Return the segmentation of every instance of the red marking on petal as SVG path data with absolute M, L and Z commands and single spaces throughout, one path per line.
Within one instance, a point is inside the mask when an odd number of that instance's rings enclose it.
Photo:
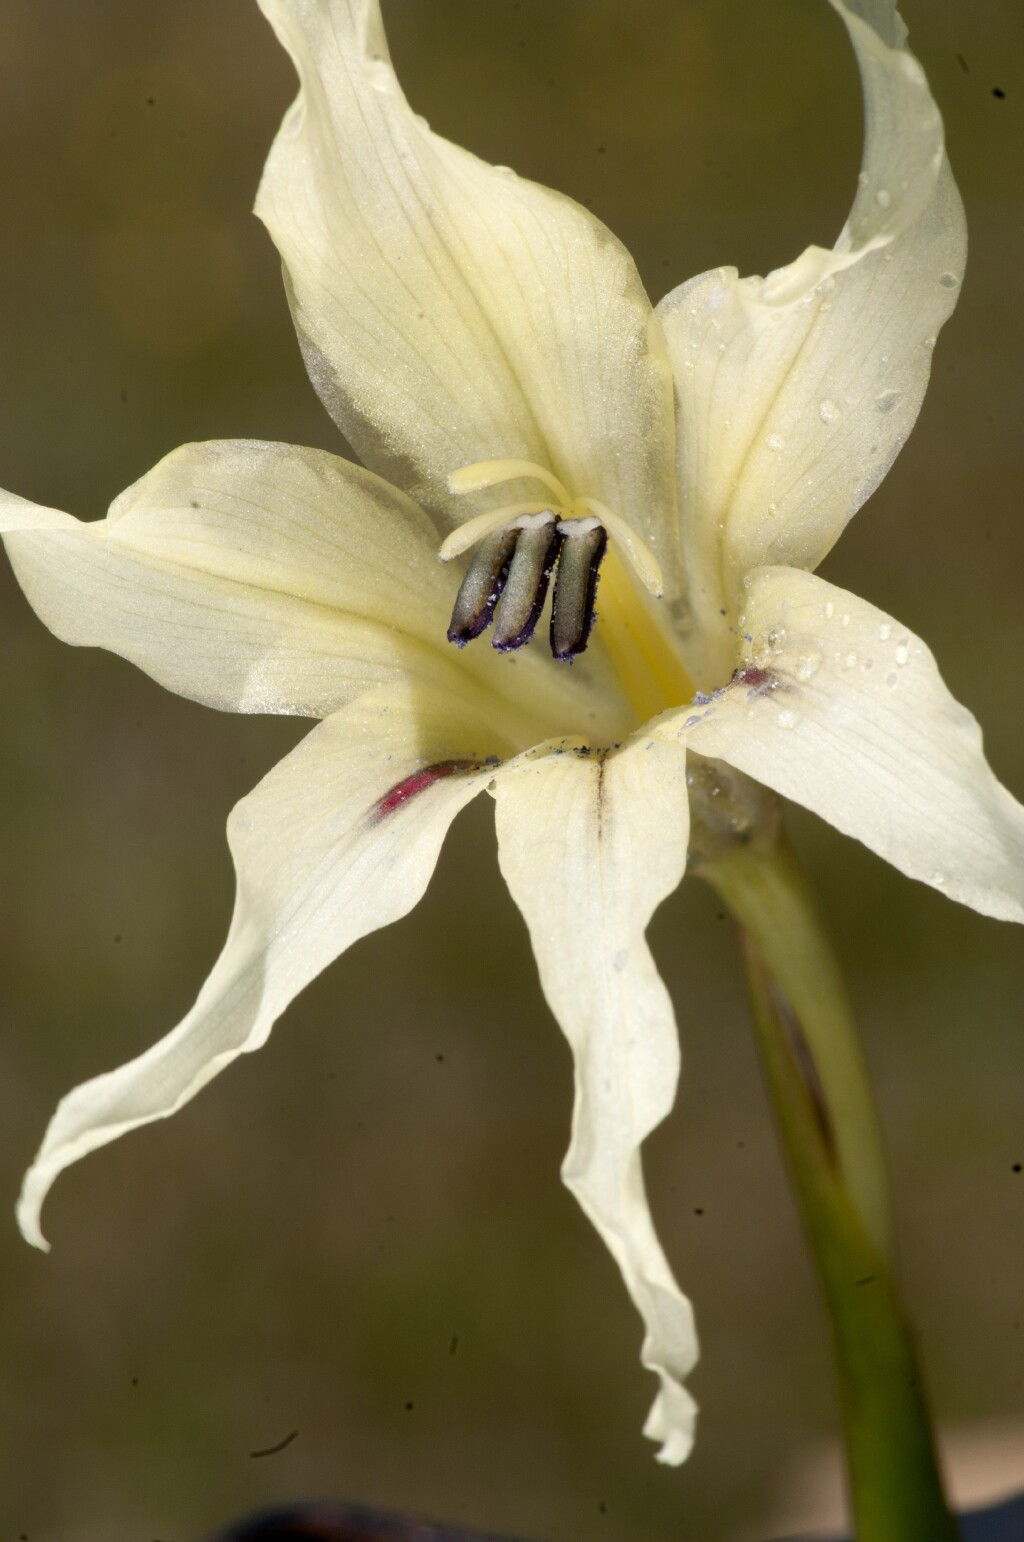
M 754 666 L 745 666 L 736 669 L 731 678 L 730 684 L 736 685 L 745 684 L 751 692 L 759 696 L 768 694 L 776 689 L 779 684 L 778 677 L 770 671 Z
M 456 773 L 480 769 L 481 762 L 473 760 L 450 760 L 436 763 L 417 770 L 397 783 L 377 801 L 374 807 L 374 814 L 379 820 L 393 813 L 411 799 L 443 779 Z

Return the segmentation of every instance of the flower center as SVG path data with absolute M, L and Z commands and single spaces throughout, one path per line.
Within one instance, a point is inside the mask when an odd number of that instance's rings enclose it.
M 695 691 L 668 613 L 655 602 L 662 594 L 662 574 L 656 557 L 626 521 L 605 504 L 589 496 L 574 497 L 548 469 L 531 462 L 511 459 L 474 463 L 448 478 L 453 493 L 469 493 L 523 478 L 540 482 L 549 496 L 545 501 L 512 503 L 475 516 L 450 533 L 439 550 L 445 562 L 477 545 L 455 603 L 448 638 L 461 648 L 494 622 L 493 646 L 501 652 L 523 647 L 533 634 L 554 575 L 550 638 L 553 657 L 569 662 L 586 648 L 593 624 L 599 574 L 601 579 L 601 651 L 609 660 L 637 724 L 691 699 Z
M 531 640 L 556 568 L 549 641 L 554 658 L 568 661 L 585 650 L 593 624 L 598 578 L 611 534 L 645 587 L 658 596 L 662 588 L 660 568 L 654 556 L 621 517 L 593 497 L 573 497 L 550 472 L 535 463 L 511 459 L 475 463 L 454 473 L 448 482 L 452 492 L 465 493 L 524 478 L 540 481 L 553 496 L 549 502 L 519 502 L 490 510 L 470 520 L 451 533 L 440 549 L 445 562 L 475 544 L 476 548 L 455 603 L 447 638 L 460 647 L 480 635 L 498 615 L 491 643 L 501 653 L 518 649 Z

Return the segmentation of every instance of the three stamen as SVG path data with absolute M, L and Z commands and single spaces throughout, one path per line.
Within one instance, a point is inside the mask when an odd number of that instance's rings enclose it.
M 463 467 L 448 477 L 450 491 L 457 494 L 474 493 L 509 482 L 537 481 L 553 496 L 552 504 L 519 502 L 484 511 L 452 529 L 442 543 L 439 555 L 445 562 L 477 545 L 457 597 L 448 631 L 449 640 L 461 647 L 481 634 L 497 617 L 492 644 L 500 652 L 514 651 L 529 642 L 537 625 L 553 573 L 555 577 L 550 630 L 551 651 L 556 659 L 570 661 L 585 649 L 594 623 L 597 582 L 610 534 L 643 587 L 658 598 L 662 592 L 661 570 L 656 557 L 626 520 L 605 504 L 589 496 L 574 498 L 549 469 L 523 459 L 481 461 Z
M 481 634 L 498 614 L 491 645 L 502 653 L 523 647 L 532 638 L 556 567 L 550 630 L 551 651 L 557 660 L 570 660 L 585 649 L 593 624 L 599 568 L 607 546 L 607 533 L 598 518 L 560 520 L 551 509 L 506 524 L 481 540 L 459 589 L 447 638 L 460 647 Z

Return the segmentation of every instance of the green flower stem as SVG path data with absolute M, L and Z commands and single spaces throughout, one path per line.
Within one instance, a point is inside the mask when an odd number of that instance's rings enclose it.
M 858 1542 L 956 1542 L 959 1534 L 945 1502 L 913 1341 L 888 1261 L 889 1232 L 885 1174 L 876 1114 L 852 1017 L 838 968 L 805 880 L 788 844 L 782 839 L 768 846 L 750 845 L 701 870 L 739 921 L 746 977 L 762 1065 L 803 1221 L 828 1306 L 839 1380 L 851 1506 Z

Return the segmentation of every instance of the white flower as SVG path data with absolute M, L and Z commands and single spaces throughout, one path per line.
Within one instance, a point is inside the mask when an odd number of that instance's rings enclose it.
M 941 119 L 889 0 L 832 0 L 857 49 L 868 113 L 863 167 L 853 209 L 833 250 L 813 248 L 764 280 L 721 268 L 680 286 L 652 310 L 626 250 L 583 208 L 441 140 L 407 106 L 389 63 L 376 0 L 260 0 L 300 75 L 302 89 L 271 150 L 256 206 L 280 250 L 296 326 L 313 384 L 369 470 L 321 452 L 254 442 L 192 444 L 172 453 L 91 525 L 4 495 L 0 523 L 17 576 L 42 619 L 66 641 L 115 649 L 177 692 L 225 710 L 296 713 L 324 720 L 233 812 L 227 829 L 239 879 L 234 918 L 224 951 L 185 1021 L 141 1057 L 76 1089 L 61 1102 L 25 1184 L 18 1214 L 26 1237 L 43 1247 L 39 1208 L 57 1173 L 91 1149 L 180 1107 L 239 1054 L 259 1047 L 292 998 L 353 940 L 405 914 L 423 894 L 450 820 L 481 790 L 494 794 L 501 870 L 528 924 L 546 996 L 575 1054 L 578 1096 L 564 1177 L 614 1255 L 646 1327 L 642 1357 L 662 1383 L 646 1427 L 667 1461 L 682 1461 L 691 1446 L 695 1407 L 683 1384 L 697 1356 L 692 1316 L 658 1244 L 645 1200 L 639 1146 L 672 1105 L 679 1063 L 674 1013 L 644 939 L 651 912 L 683 877 L 689 836 L 687 754 L 716 758 L 814 810 L 903 870 L 990 915 L 1024 920 L 1024 813 L 987 768 L 975 720 L 947 694 L 928 649 L 895 621 L 811 572 L 890 466 L 920 410 L 936 333 L 954 306 L 966 252 L 962 210 L 944 154 Z M 526 642 L 554 564 L 553 652 L 587 655 L 570 668 Z M 486 627 L 507 573 L 494 639 L 454 650 Z M 465 583 L 436 557 L 472 550 Z M 599 624 L 589 636 L 599 566 Z

